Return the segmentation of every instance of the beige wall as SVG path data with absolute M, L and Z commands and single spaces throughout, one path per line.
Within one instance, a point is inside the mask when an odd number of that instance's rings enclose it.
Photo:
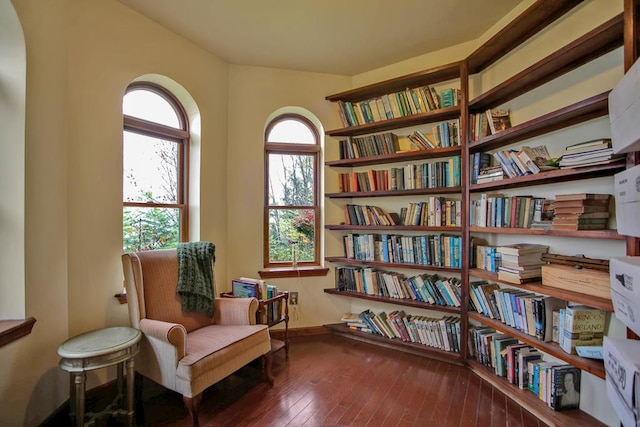
M 341 127 L 337 107 L 326 101 L 324 96 L 350 88 L 351 79 L 347 77 L 255 67 L 237 66 L 230 66 L 229 93 L 229 156 L 228 189 L 227 208 L 229 240 L 229 255 L 228 264 L 230 277 L 258 277 L 257 272 L 262 268 L 264 153 L 263 149 L 264 131 L 269 116 L 277 110 L 287 107 L 301 107 L 316 116 L 327 130 Z M 299 305 L 291 317 L 290 328 L 316 326 L 336 321 L 347 306 L 345 302 L 334 303 L 323 293 L 323 289 L 334 285 L 333 273 L 325 277 L 285 279 L 274 279 L 267 281 L 283 289 L 299 292 Z M 327 148 L 335 150 L 338 144 L 333 140 L 327 140 Z
M 68 398 L 68 377 L 57 366 L 56 347 L 71 335 L 100 327 L 127 324 L 126 305 L 119 305 L 113 295 L 122 289 L 121 255 L 121 187 L 122 96 L 127 85 L 138 76 L 150 73 L 164 75 L 181 85 L 190 93 L 200 112 L 202 144 L 200 148 L 203 166 L 199 178 L 208 183 L 199 201 L 203 213 L 199 237 L 216 242 L 218 253 L 226 253 L 226 190 L 227 89 L 228 65 L 115 1 L 88 2 L 76 0 L 15 0 L 14 5 L 24 31 L 27 49 L 26 180 L 26 315 L 36 317 L 37 322 L 31 335 L 0 349 L 0 425 L 37 425 Z M 89 388 L 114 377 L 114 371 L 89 375 Z M 219 276 L 226 277 L 226 264 L 221 262 L 216 269 Z
M 201 116 L 201 152 L 200 229 L 200 238 L 216 242 L 218 290 L 223 290 L 231 277 L 255 276 L 262 266 L 263 130 L 269 115 L 282 107 L 302 107 L 317 117 L 327 130 L 341 127 L 336 107 L 324 100 L 325 95 L 466 57 L 482 40 L 476 41 L 356 76 L 346 77 L 254 67 L 228 65 L 113 0 L 94 1 L 74 0 L 12 0 L 25 33 L 27 52 L 26 176 L 26 314 L 38 320 L 31 335 L 0 349 L 0 426 L 37 425 L 68 398 L 68 377 L 57 366 L 56 346 L 67 337 L 90 329 L 127 323 L 126 306 L 118 305 L 113 295 L 121 290 L 121 97 L 128 83 L 145 74 L 164 75 L 189 93 Z M 338 320 L 341 313 L 358 307 L 356 302 L 324 294 L 321 289 L 334 286 L 333 273 L 325 277 L 269 280 L 281 288 L 300 291 L 300 305 L 292 315 L 291 327 L 316 326 Z M 597 0 L 579 7 L 586 27 L 604 14 L 619 12 L 621 3 Z M 611 57 L 591 78 L 606 86 L 621 73 L 607 62 L 619 60 Z M 339 253 L 340 239 L 333 233 L 327 233 L 327 255 Z M 334 202 L 327 201 L 327 223 L 335 223 L 342 214 Z M 90 374 L 89 388 L 113 378 L 115 372 Z M 610 410 L 598 402 L 592 402 L 601 419 L 612 420 Z M 326 145 L 327 158 L 336 158 L 336 142 L 328 138 Z M 494 72 L 474 83 L 485 85 L 498 78 Z M 514 64 L 522 64 L 535 53 L 524 51 Z M 329 186 L 335 178 L 334 171 L 326 170 Z M 570 96 L 580 92 L 579 85 Z M 606 84 L 597 76 L 606 76 Z

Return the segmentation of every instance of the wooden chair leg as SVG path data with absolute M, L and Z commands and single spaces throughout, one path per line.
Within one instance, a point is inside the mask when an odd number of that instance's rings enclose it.
M 137 371 L 134 375 L 135 412 L 136 424 L 139 425 L 145 425 L 144 401 L 143 400 L 143 389 L 144 377 L 140 374 Z
M 192 397 L 183 396 L 183 400 L 184 404 L 192 419 L 192 427 L 199 427 L 199 418 L 198 416 L 199 412 L 199 408 L 202 397 L 202 393 Z
M 272 371 L 273 353 L 270 352 L 262 356 L 262 362 L 264 375 L 266 380 L 271 387 L 274 385 L 274 377 Z

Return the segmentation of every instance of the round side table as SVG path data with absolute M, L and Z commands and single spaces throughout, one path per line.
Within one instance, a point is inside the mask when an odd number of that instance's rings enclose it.
M 57 353 L 61 358 L 59 365 L 61 369 L 70 372 L 71 376 L 70 387 L 70 397 L 71 415 L 75 420 L 75 426 L 85 426 L 85 395 L 86 372 L 97 369 L 117 365 L 117 379 L 118 393 L 115 400 L 102 412 L 86 414 L 90 418 L 86 425 L 93 425 L 96 418 L 106 415 L 126 416 L 128 426 L 133 426 L 134 406 L 134 358 L 138 351 L 141 334 L 139 330 L 129 327 L 110 327 L 87 332 L 71 338 L 61 344 L 57 349 Z M 126 364 L 126 401 L 124 401 L 123 384 L 123 371 Z

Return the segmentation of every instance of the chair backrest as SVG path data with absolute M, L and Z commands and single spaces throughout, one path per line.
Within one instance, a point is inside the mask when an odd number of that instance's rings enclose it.
M 178 261 L 176 249 L 160 249 L 126 254 L 122 258 L 130 320 L 133 327 L 138 327 L 140 320 L 144 318 L 182 324 L 188 332 L 214 323 L 214 319 L 202 313 L 191 312 L 183 313 L 181 298 L 176 291 L 178 280 Z

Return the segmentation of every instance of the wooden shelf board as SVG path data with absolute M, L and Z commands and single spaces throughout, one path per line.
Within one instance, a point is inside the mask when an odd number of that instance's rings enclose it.
M 360 230 L 383 231 L 385 232 L 390 231 L 435 231 L 448 233 L 453 232 L 462 232 L 462 227 L 449 226 L 424 226 L 402 225 L 393 225 L 389 226 L 375 225 L 357 225 L 345 224 L 335 225 L 331 225 L 325 225 L 325 229 L 330 230 L 342 230 L 346 231 L 353 230 L 355 231 Z
M 375 334 L 358 331 L 350 329 L 343 323 L 325 324 L 324 327 L 328 329 L 333 333 L 349 338 L 405 352 L 420 356 L 439 360 L 460 365 L 464 364 L 459 353 L 449 352 L 432 347 L 419 344 L 406 342 L 396 339 L 391 339 Z
M 358 192 L 349 192 L 327 193 L 324 195 L 329 198 L 352 198 L 375 197 L 389 197 L 410 196 L 414 196 L 436 194 L 456 194 L 461 192 L 461 187 L 445 187 L 443 188 L 430 188 L 422 189 L 400 190 L 379 191 L 371 192 L 366 192 L 362 191 Z
M 554 411 L 545 403 L 529 390 L 523 390 L 513 384 L 510 384 L 505 378 L 499 377 L 489 368 L 472 359 L 468 359 L 467 362 L 470 369 L 477 375 L 504 393 L 508 397 L 527 410 L 544 422 L 549 425 L 561 427 L 590 426 L 605 426 L 605 425 L 585 412 L 578 410 L 558 411 Z
M 325 97 L 325 99 L 332 102 L 343 101 L 356 102 L 373 98 L 379 96 L 405 90 L 407 88 L 417 87 L 452 80 L 460 77 L 460 72 L 461 62 L 455 62 L 443 65 L 391 79 L 331 95 Z
M 583 100 L 525 122 L 515 125 L 500 132 L 480 139 L 476 141 L 469 141 L 469 151 L 474 152 L 482 150 L 487 151 L 512 144 L 574 125 L 588 121 L 608 114 L 608 98 L 610 91 L 607 91 Z
M 470 112 L 481 112 L 500 105 L 540 86 L 623 45 L 623 30 L 624 26 L 623 13 L 600 25 L 552 54 L 547 56 L 541 60 L 479 96 L 469 102 Z
M 558 0 L 551 2 L 537 1 L 473 52 L 467 59 L 470 74 L 474 74 L 483 70 L 533 36 L 580 3 L 583 0 Z
M 437 148 L 429 150 L 420 150 L 397 153 L 378 156 L 363 157 L 352 159 L 343 159 L 325 162 L 325 166 L 336 167 L 352 167 L 373 165 L 382 164 L 387 164 L 395 162 L 401 162 L 426 159 L 434 158 L 449 157 L 457 155 L 461 155 L 461 146 L 451 147 Z
M 473 226 L 468 228 L 471 233 L 478 233 L 524 235 L 540 235 L 560 237 L 569 237 L 595 239 L 618 240 L 625 240 L 625 236 L 618 234 L 616 230 L 609 229 L 601 230 L 579 230 L 575 231 L 565 230 L 541 229 L 501 227 L 481 227 Z
M 598 360 L 583 358 L 576 355 L 569 354 L 562 350 L 557 343 L 549 342 L 544 342 L 523 332 L 511 327 L 500 321 L 495 319 L 491 319 L 477 312 L 469 311 L 468 317 L 490 327 L 514 337 L 525 343 L 535 347 L 546 353 L 603 379 L 605 378 L 605 371 L 603 362 Z
M 550 296 L 600 309 L 613 313 L 613 306 L 610 298 L 604 298 L 587 295 L 583 293 L 571 291 L 553 287 L 545 286 L 540 282 L 534 282 L 523 284 L 514 284 L 498 280 L 496 273 L 480 269 L 475 269 L 471 268 L 468 275 L 504 284 L 528 291 Z
M 356 136 L 399 129 L 401 128 L 421 125 L 459 118 L 461 113 L 460 106 L 445 108 L 424 113 L 416 114 L 375 122 L 357 125 L 344 128 L 327 131 L 326 135 L 333 137 L 346 136 Z
M 568 168 L 542 172 L 535 174 L 503 179 L 503 180 L 480 184 L 474 184 L 470 186 L 470 192 L 482 192 L 490 190 L 513 188 L 553 183 L 564 182 L 594 178 L 612 175 L 625 169 L 625 159 L 613 163 L 602 165 L 590 166 L 578 168 Z
M 434 270 L 446 272 L 460 272 L 460 268 L 441 267 L 429 265 L 394 263 L 388 263 L 380 261 L 368 261 L 339 257 L 325 257 L 326 261 L 334 263 L 377 266 L 387 268 L 417 269 L 418 270 Z
M 327 288 L 323 291 L 328 294 L 337 295 L 347 297 L 387 303 L 397 305 L 437 311 L 460 315 L 460 308 L 458 307 L 443 306 L 431 304 L 410 299 L 401 299 L 381 296 L 364 294 L 363 293 L 348 291 L 339 291 L 334 288 Z

